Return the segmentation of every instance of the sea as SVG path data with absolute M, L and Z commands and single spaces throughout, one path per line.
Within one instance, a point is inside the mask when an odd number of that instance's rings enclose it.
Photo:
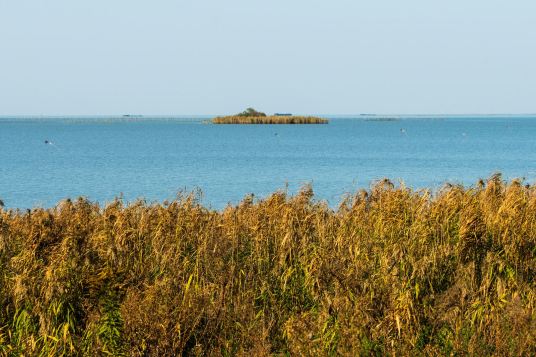
M 530 184 L 536 183 L 536 115 L 498 116 L 405 116 L 355 115 L 351 116 L 328 116 L 330 122 L 326 125 L 215 125 L 206 123 L 209 117 L 137 116 L 53 117 L 0 117 L 0 197 L 6 208 L 21 209 L 56 206 L 61 200 L 83 196 L 104 206 L 118 197 L 129 203 L 141 199 L 151 203 L 163 202 L 193 192 L 207 208 L 222 209 L 231 204 L 237 204 L 250 193 L 260 200 L 279 189 L 292 195 L 305 185 L 312 185 L 316 200 L 324 200 L 335 208 L 346 195 L 371 186 L 380 179 L 388 178 L 396 185 L 404 185 L 415 190 L 426 189 L 437 191 L 447 183 L 470 186 L 500 171 L 505 180 L 519 178 Z

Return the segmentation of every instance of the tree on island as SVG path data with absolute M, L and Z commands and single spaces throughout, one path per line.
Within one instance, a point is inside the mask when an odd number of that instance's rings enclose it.
M 236 116 L 243 117 L 266 117 L 267 115 L 265 113 L 256 111 L 254 108 L 247 108 L 246 110 L 236 115 Z

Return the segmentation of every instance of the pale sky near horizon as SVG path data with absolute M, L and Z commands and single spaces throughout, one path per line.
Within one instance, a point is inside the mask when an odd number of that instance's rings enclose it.
M 268 112 L 336 114 L 379 113 L 536 113 L 536 0 L 452 0 L 448 1 L 414 0 L 333 0 L 327 1 L 305 0 L 201 0 L 173 1 L 101 0 L 83 1 L 61 0 L 0 0 L 0 115 L 185 114 L 222 114 L 238 112 L 250 106 Z

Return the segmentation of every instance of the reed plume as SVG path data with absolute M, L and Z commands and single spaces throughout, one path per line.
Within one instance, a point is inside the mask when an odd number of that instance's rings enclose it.
M 536 189 L 516 181 L 505 183 L 499 175 L 473 187 L 447 185 L 437 192 L 417 191 L 385 180 L 345 198 L 336 210 L 316 199 L 310 186 L 292 197 L 280 191 L 260 200 L 248 195 L 240 204 L 217 211 L 204 207 L 195 195 L 179 195 L 175 201 L 159 204 L 140 201 L 128 204 L 118 200 L 104 207 L 83 199 L 63 201 L 53 208 L 24 211 L 0 209 L 0 355 L 285 355 L 536 355 Z

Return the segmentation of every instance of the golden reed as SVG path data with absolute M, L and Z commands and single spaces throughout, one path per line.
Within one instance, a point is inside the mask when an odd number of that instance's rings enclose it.
M 0 355 L 272 355 L 536 355 L 536 329 L 536 188 L 517 181 L 506 183 L 498 176 L 469 188 L 448 185 L 435 194 L 395 186 L 386 180 L 346 198 L 336 211 L 316 200 L 308 186 L 293 197 L 279 191 L 260 201 L 248 196 L 239 204 L 217 212 L 202 206 L 194 195 L 180 196 L 174 201 L 156 205 L 140 201 L 127 205 L 120 201 L 101 207 L 84 199 L 60 202 L 55 208 L 24 211 L 0 210 Z

